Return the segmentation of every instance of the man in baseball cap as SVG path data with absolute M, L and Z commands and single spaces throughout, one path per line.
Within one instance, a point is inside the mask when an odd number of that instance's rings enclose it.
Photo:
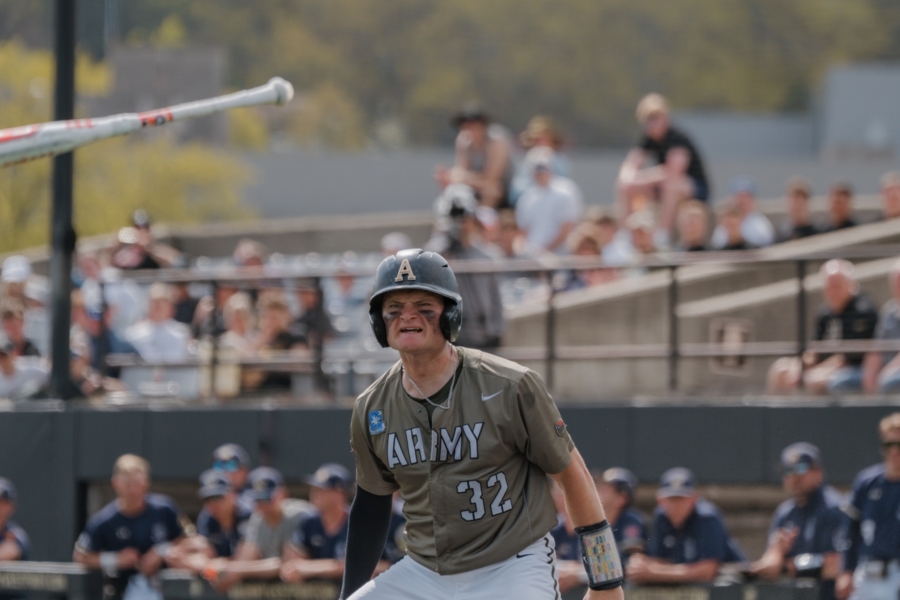
M 29 537 L 23 529 L 11 520 L 16 508 L 17 492 L 11 481 L 4 477 L 0 477 L 0 561 L 9 561 L 28 560 L 30 551 L 30 544 Z
M 764 578 L 775 579 L 788 575 L 821 578 L 820 597 L 826 599 L 834 598 L 834 580 L 840 572 L 841 560 L 839 546 L 841 529 L 843 522 L 841 507 L 842 497 L 836 490 L 823 484 L 824 476 L 820 451 L 816 446 L 805 442 L 798 442 L 785 447 L 780 456 L 783 488 L 791 497 L 778 507 L 773 517 L 767 550 L 753 565 L 753 572 Z
M 319 512 L 301 522 L 287 548 L 286 554 L 288 559 L 282 566 L 281 575 L 285 581 L 299 582 L 312 577 L 339 580 L 343 575 L 348 530 L 349 496 L 353 486 L 353 481 L 349 471 L 340 464 L 329 463 L 323 465 L 304 481 L 310 485 L 310 501 Z
M 249 497 L 257 503 L 249 520 L 244 541 L 238 548 L 233 561 L 222 560 L 212 561 L 203 574 L 218 591 L 224 592 L 244 578 L 270 579 L 278 576 L 282 563 L 281 558 L 290 539 L 302 519 L 314 513 L 314 509 L 310 503 L 302 500 L 289 498 L 281 473 L 272 467 L 258 467 L 249 474 Z
M 627 578 L 634 583 L 695 583 L 710 582 L 715 578 L 722 563 L 743 561 L 742 554 L 728 532 L 720 512 L 715 505 L 699 496 L 696 490 L 696 478 L 688 468 L 677 467 L 668 470 L 662 476 L 657 496 L 659 505 L 654 518 L 654 534 L 650 540 L 648 555 L 632 555 L 627 570 Z
M 197 532 L 206 539 L 218 557 L 229 558 L 234 556 L 240 543 L 242 543 L 252 511 L 239 502 L 230 480 L 226 473 L 213 469 L 201 473 L 199 495 L 203 503 L 203 509 L 197 520 Z
M 648 536 L 647 524 L 645 515 L 632 506 L 638 482 L 637 478 L 629 469 L 614 467 L 595 475 L 596 486 L 608 519 L 613 525 L 613 532 L 623 563 L 627 565 L 628 557 L 632 554 L 646 551 Z

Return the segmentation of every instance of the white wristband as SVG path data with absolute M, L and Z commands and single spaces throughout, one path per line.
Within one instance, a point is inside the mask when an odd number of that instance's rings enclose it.
M 118 557 L 116 552 L 101 552 L 99 555 L 99 563 L 102 570 L 106 572 L 113 572 L 117 570 Z
M 172 544 L 168 542 L 163 542 L 165 543 L 160 543 L 153 546 L 152 548 L 155 553 L 162 558 L 165 558 L 172 546 Z

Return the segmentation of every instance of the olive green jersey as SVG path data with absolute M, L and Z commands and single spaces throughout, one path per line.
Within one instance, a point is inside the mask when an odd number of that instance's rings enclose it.
M 504 561 L 545 535 L 558 522 L 546 475 L 558 473 L 567 468 L 574 445 L 551 397 L 537 374 L 513 362 L 471 349 L 461 349 L 462 369 L 447 409 L 434 410 L 431 426 L 424 406 L 408 396 L 402 385 L 399 361 L 357 399 L 352 416 L 351 445 L 357 461 L 357 484 L 372 494 L 387 495 L 399 489 L 405 503 L 407 552 L 412 559 L 441 574 L 457 574 Z

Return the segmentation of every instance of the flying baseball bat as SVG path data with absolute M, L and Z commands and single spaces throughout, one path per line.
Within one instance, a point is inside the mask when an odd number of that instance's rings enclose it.
M 0 130 L 0 168 L 13 164 L 64 153 L 99 140 L 127 134 L 148 127 L 160 126 L 166 123 L 205 116 L 234 108 L 269 104 L 284 105 L 293 97 L 293 87 L 289 82 L 279 77 L 274 77 L 265 85 L 221 96 L 139 113 L 126 113 L 94 119 L 79 119 L 36 124 Z

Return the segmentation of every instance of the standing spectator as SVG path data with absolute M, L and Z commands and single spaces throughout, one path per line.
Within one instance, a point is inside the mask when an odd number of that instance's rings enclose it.
M 633 472 L 623 468 L 610 468 L 595 478 L 595 483 L 608 520 L 613 524 L 614 537 L 621 557 L 626 568 L 630 555 L 647 552 L 648 530 L 645 516 L 632 506 L 638 482 Z
M 39 357 L 40 353 L 34 343 L 25 336 L 24 331 L 24 318 L 25 312 L 24 305 L 15 300 L 8 300 L 0 303 L 0 323 L 5 334 L 13 344 L 14 348 L 14 352 L 16 356 L 24 356 Z
M 435 203 L 436 234 L 428 244 L 428 248 L 451 260 L 489 260 L 490 256 L 478 246 L 479 223 L 476 215 L 477 203 L 470 187 L 453 185 L 448 187 Z M 461 273 L 456 277 L 467 317 L 467 327 L 460 330 L 457 345 L 485 350 L 499 347 L 505 326 L 497 276 L 493 273 L 479 274 Z
M 547 150 L 535 159 L 533 175 L 534 183 L 520 198 L 516 206 L 516 214 L 518 225 L 525 235 L 527 245 L 531 251 L 549 251 L 561 254 L 565 252 L 565 240 L 575 227 L 582 212 L 582 200 L 580 190 L 569 180 L 554 176 L 550 168 L 552 160 L 552 152 Z
M 29 560 L 30 550 L 30 541 L 26 532 L 11 519 L 16 510 L 17 490 L 9 479 L 0 477 L 0 562 L 21 561 Z
M 249 455 L 243 447 L 235 443 L 226 443 L 216 448 L 212 455 L 212 469 L 224 473 L 229 480 L 242 505 L 252 510 L 254 503 L 252 496 L 252 490 L 249 483 L 249 477 L 251 464 Z
M 788 182 L 786 190 L 786 204 L 788 219 L 785 224 L 781 237 L 783 241 L 800 239 L 820 233 L 812 223 L 809 206 L 811 194 L 810 184 L 803 177 L 793 177 Z
M 710 583 L 717 575 L 720 564 L 743 561 L 743 556 L 728 532 L 718 507 L 697 495 L 694 474 L 686 468 L 673 468 L 663 474 L 657 496 L 659 505 L 654 518 L 653 535 L 650 540 L 648 555 L 636 554 L 631 556 L 627 569 L 627 578 L 634 583 Z
M 886 220 L 900 217 L 900 172 L 896 171 L 892 171 L 884 174 L 881 179 L 881 190 L 882 218 Z
M 187 326 L 174 320 L 175 307 L 172 287 L 166 283 L 158 282 L 151 285 L 149 291 L 149 304 L 146 318 L 129 328 L 124 336 L 138 351 L 142 359 L 151 363 L 163 363 L 183 361 L 188 358 L 188 343 L 190 339 L 190 331 Z
M 866 354 L 863 366 L 863 390 L 869 393 L 880 391 L 886 393 L 897 393 L 900 389 L 900 353 L 893 351 L 873 352 Z M 888 276 L 892 298 L 885 303 L 879 313 L 875 334 L 875 339 L 900 341 L 900 259 L 897 260 Z
M 819 341 L 832 340 L 868 340 L 874 337 L 878 313 L 870 299 L 860 291 L 852 264 L 842 259 L 831 259 L 822 266 L 820 273 L 824 280 L 823 295 L 825 302 L 817 317 L 815 339 Z M 842 353 L 823 355 L 807 350 L 802 358 L 804 373 L 799 359 L 792 357 L 779 358 L 771 367 L 767 378 L 770 392 L 782 392 L 796 389 L 802 373 L 805 388 L 814 393 L 838 393 L 863 389 L 863 355 L 858 353 Z
M 851 186 L 845 183 L 839 183 L 832 186 L 829 192 L 829 217 L 830 221 L 826 231 L 830 232 L 844 229 L 855 226 L 856 222 L 853 218 L 853 192 Z
M 683 201 L 692 198 L 705 202 L 709 200 L 709 187 L 703 163 L 695 145 L 683 132 L 671 125 L 668 101 L 660 94 L 648 94 L 638 103 L 636 114 L 644 134 L 637 146 L 628 153 L 620 169 L 617 182 L 617 201 L 621 217 L 625 218 L 634 210 L 641 210 L 635 204 L 635 199 L 642 196 L 658 200 L 662 230 L 671 231 L 679 204 Z M 655 162 L 655 166 L 644 167 L 648 158 Z
M 678 212 L 678 239 L 680 248 L 685 251 L 690 252 L 705 251 L 709 233 L 709 222 L 706 205 L 696 200 L 691 200 L 682 204 Z
M 820 580 L 820 599 L 834 600 L 834 580 L 841 568 L 841 530 L 843 523 L 841 510 L 842 496 L 837 490 L 823 484 L 824 476 L 819 448 L 811 444 L 799 442 L 786 447 L 781 454 L 783 488 L 791 497 L 779 505 L 773 517 L 767 549 L 762 557 L 751 566 L 752 572 L 766 579 L 778 579 L 786 575 L 793 577 L 814 577 Z M 799 562 L 794 559 L 802 555 L 804 559 Z
M 110 327 L 108 315 L 103 315 L 99 311 L 89 310 L 84 301 L 82 290 L 76 289 L 71 294 L 72 322 L 75 331 L 83 336 L 89 346 L 91 358 L 90 366 L 96 372 L 118 378 L 121 369 L 116 367 L 107 367 L 105 362 L 106 354 L 138 354 L 137 350 L 133 345 L 122 338 Z
M 289 498 L 280 472 L 270 467 L 259 467 L 250 474 L 251 495 L 257 504 L 248 523 L 245 539 L 238 549 L 233 560 L 212 560 L 203 574 L 218 591 L 224 592 L 244 578 L 269 579 L 278 577 L 287 546 L 301 521 L 314 513 L 314 508 L 306 501 Z
M 480 203 L 493 208 L 500 208 L 509 205 L 508 194 L 513 174 L 512 153 L 512 145 L 506 130 L 496 124 L 492 124 L 486 113 L 474 107 L 467 107 L 454 117 L 452 123 L 458 131 L 455 145 L 456 149 L 455 165 L 451 170 L 441 167 L 436 168 L 435 177 L 442 189 L 453 183 L 461 183 L 473 188 Z
M 14 345 L 5 334 L 0 333 L 0 398 L 17 398 L 30 396 L 43 387 L 49 376 L 49 369 L 39 361 L 27 358 L 21 358 L 16 355 Z
M 756 185 L 749 177 L 739 177 L 732 182 L 729 189 L 730 195 L 730 201 L 733 205 L 736 215 L 740 220 L 740 232 L 743 239 L 749 246 L 758 248 L 768 246 L 775 242 L 775 232 L 771 223 L 758 209 L 756 205 Z M 713 233 L 711 244 L 714 249 L 724 249 L 728 244 L 728 231 L 720 224 Z
M 126 588 L 145 593 L 151 590 L 146 578 L 154 575 L 163 567 L 170 548 L 185 535 L 180 520 L 180 512 L 172 500 L 165 496 L 149 493 L 150 481 L 150 465 L 143 458 L 126 453 L 117 459 L 113 468 L 112 484 L 117 497 L 91 518 L 76 543 L 73 560 L 89 568 L 102 570 L 107 582 L 116 591 L 112 597 L 121 598 L 129 594 Z
M 324 464 L 313 475 L 305 480 L 310 486 L 310 501 L 318 512 L 303 519 L 294 533 L 292 541 L 288 545 L 280 576 L 286 581 L 296 583 L 309 579 L 320 579 L 341 580 L 344 570 L 344 559 L 346 555 L 349 509 L 349 496 L 352 492 L 353 482 L 348 470 L 339 464 Z
M 900 414 L 896 412 L 880 420 L 879 431 L 883 462 L 863 470 L 856 477 L 849 497 L 843 506 L 847 519 L 847 545 L 844 553 L 843 570 L 836 583 L 836 596 L 842 600 L 849 597 L 860 600 L 897 598 L 900 591 L 900 522 L 897 516 L 900 512 Z
M 514 205 L 523 192 L 532 184 L 533 163 L 534 157 L 539 155 L 535 149 L 548 148 L 554 152 L 551 170 L 556 176 L 571 178 L 571 166 L 569 160 L 561 151 L 563 144 L 563 136 L 555 124 L 548 116 L 535 116 L 530 120 L 526 129 L 520 136 L 520 141 L 523 147 L 528 150 L 523 160 L 517 169 L 513 179 L 509 202 Z

